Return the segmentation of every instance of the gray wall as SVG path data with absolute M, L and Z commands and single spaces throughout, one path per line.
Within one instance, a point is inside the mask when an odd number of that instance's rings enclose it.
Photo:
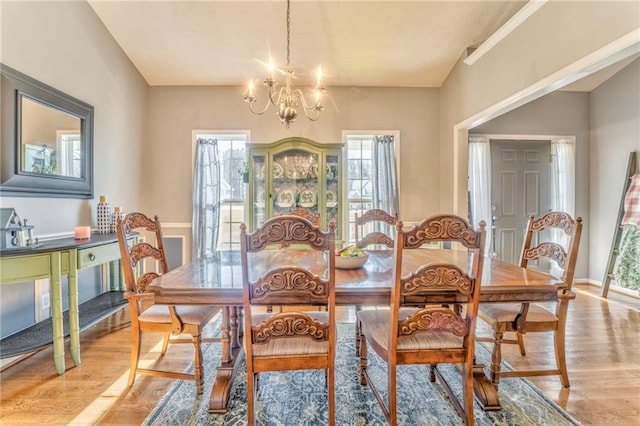
M 146 173 L 155 178 L 147 180 L 145 208 L 158 214 L 164 220 L 179 222 L 191 222 L 192 130 L 251 130 L 251 142 L 261 143 L 272 142 L 285 137 L 301 136 L 323 143 L 341 142 L 343 130 L 400 130 L 400 214 L 404 221 L 417 221 L 438 211 L 439 177 L 438 137 L 439 103 L 438 89 L 418 88 L 371 88 L 331 87 L 326 109 L 318 122 L 311 122 L 302 116 L 287 130 L 271 111 L 262 116 L 252 115 L 242 97 L 244 87 L 150 87 L 149 108 L 149 144 Z
M 541 135 L 576 136 L 576 216 L 581 216 L 584 221 L 584 230 L 582 235 L 578 261 L 576 269 L 576 279 L 588 279 L 589 231 L 590 227 L 589 212 L 589 94 L 581 92 L 554 92 L 470 130 L 469 134 L 480 134 Z
M 590 98 L 591 110 L 590 117 L 591 125 L 590 176 L 589 181 L 590 213 L 589 276 L 592 280 L 601 282 L 606 267 L 623 189 L 628 158 L 631 151 L 640 151 L 640 58 L 636 60 L 591 92 Z
M 126 211 L 141 209 L 141 195 L 146 192 L 141 181 L 143 158 L 147 136 L 148 86 L 87 3 L 83 1 L 53 2 L 12 2 L 2 1 L 0 21 L 1 62 L 95 107 L 94 152 L 94 198 L 89 200 L 18 197 L 0 197 L 0 204 L 4 207 L 12 207 L 34 227 L 37 236 L 71 233 L 77 225 L 96 225 L 95 210 L 100 193 L 108 195 L 112 206 L 119 205 Z M 34 304 L 33 283 L 3 286 L 0 296 L 0 316 L 2 336 L 30 325 L 34 319 Z M 79 285 L 81 302 L 94 296 L 101 291 L 99 269 L 80 272 Z M 2 144 L 14 142 L 2 140 Z
M 100 194 L 107 195 L 112 206 L 122 206 L 125 212 L 141 207 L 140 196 L 144 191 L 141 181 L 142 171 L 140 166 L 147 138 L 147 118 L 148 86 L 87 3 L 83 1 L 30 2 L 3 2 L 1 4 L 1 62 L 38 80 L 94 106 L 94 198 L 89 200 L 13 197 L 1 197 L 2 207 L 13 207 L 34 226 L 37 235 L 71 232 L 78 225 L 96 225 L 95 208 Z

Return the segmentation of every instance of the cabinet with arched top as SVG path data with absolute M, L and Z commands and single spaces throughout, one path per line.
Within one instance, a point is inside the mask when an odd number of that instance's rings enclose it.
M 249 229 L 253 230 L 267 219 L 276 215 L 289 213 L 295 209 L 303 209 L 319 217 L 322 227 L 326 228 L 331 220 L 336 223 L 336 241 L 341 242 L 343 234 L 343 200 L 344 186 L 343 143 L 319 143 L 302 137 L 291 137 L 271 143 L 260 143 L 248 144 L 248 159 L 249 169 L 247 211 Z

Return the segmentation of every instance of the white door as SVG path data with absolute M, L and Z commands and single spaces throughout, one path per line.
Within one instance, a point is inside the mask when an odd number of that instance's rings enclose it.
M 519 263 L 520 254 L 529 213 L 539 217 L 551 209 L 550 201 L 551 145 L 550 141 L 535 141 L 491 140 L 492 194 L 492 220 L 493 244 L 492 251 L 498 259 L 515 264 Z

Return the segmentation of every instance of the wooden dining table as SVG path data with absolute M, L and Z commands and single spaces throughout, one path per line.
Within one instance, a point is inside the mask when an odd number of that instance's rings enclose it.
M 209 413 L 225 413 L 235 372 L 244 355 L 241 342 L 242 304 L 242 272 L 239 252 L 227 251 L 200 258 L 177 268 L 151 282 L 147 290 L 154 294 L 155 304 L 201 304 L 222 306 L 222 322 L 221 331 L 222 353 L 211 395 Z M 489 258 L 485 258 L 481 284 L 480 303 L 515 302 L 546 302 L 556 300 L 565 283 L 549 275 Z M 393 251 L 369 251 L 369 258 L 362 268 L 347 270 L 336 270 L 336 283 L 335 296 L 337 305 L 389 306 L 392 282 Z M 324 273 L 325 262 L 309 250 L 267 250 L 249 260 L 250 279 L 255 279 L 265 265 L 274 263 L 304 265 L 320 274 Z M 470 256 L 466 250 L 441 249 L 417 249 L 404 251 L 402 270 L 409 272 L 426 263 L 453 263 L 464 269 L 470 267 Z M 478 363 L 474 368 L 474 391 L 476 398 L 484 410 L 501 410 L 498 392 L 484 372 L 484 365 Z M 436 293 L 423 300 L 412 300 L 411 303 L 452 303 L 457 302 Z

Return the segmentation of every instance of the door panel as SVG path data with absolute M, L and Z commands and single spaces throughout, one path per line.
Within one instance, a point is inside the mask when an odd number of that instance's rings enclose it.
M 533 141 L 491 140 L 492 176 L 492 203 L 494 217 L 493 240 L 493 252 L 497 258 L 504 261 L 518 264 L 525 230 L 529 214 L 539 215 L 550 209 L 550 162 L 551 146 L 550 141 Z

